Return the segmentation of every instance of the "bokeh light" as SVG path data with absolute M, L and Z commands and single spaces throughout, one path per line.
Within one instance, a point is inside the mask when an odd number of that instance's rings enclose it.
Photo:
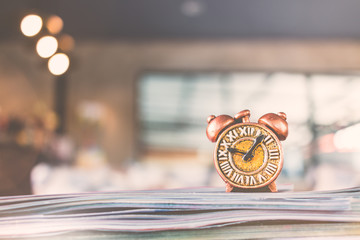
M 59 39 L 59 48 L 64 52 L 68 52 L 72 50 L 73 50 L 75 43 L 74 38 L 67 34 L 62 35 Z
M 50 72 L 54 75 L 61 75 L 65 73 L 68 70 L 70 63 L 69 57 L 66 54 L 62 53 L 57 53 L 50 58 L 48 62 L 48 68 Z
M 25 16 L 21 22 L 20 26 L 22 33 L 26 36 L 30 37 L 34 36 L 39 33 L 42 27 L 43 23 L 41 17 L 37 15 L 32 14 L 30 15 Z
M 51 34 L 57 34 L 62 30 L 63 26 L 63 21 L 59 16 L 53 15 L 51 16 L 50 16 L 46 22 L 46 26 L 48 30 Z
M 41 58 L 47 58 L 53 55 L 56 51 L 58 47 L 58 43 L 55 37 L 49 36 L 45 36 L 38 40 L 36 47 L 37 52 Z

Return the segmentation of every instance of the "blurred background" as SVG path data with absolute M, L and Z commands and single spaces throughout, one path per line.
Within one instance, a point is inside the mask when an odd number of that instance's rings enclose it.
M 214 145 L 206 137 L 207 115 L 234 114 L 244 109 L 251 109 L 251 121 L 256 122 L 264 113 L 284 111 L 288 116 L 289 136 L 283 144 L 285 155 L 285 165 L 277 183 L 293 185 L 295 190 L 322 190 L 357 186 L 360 182 L 360 29 L 360 2 L 353 0 L 305 0 L 301 1 L 271 0 L 248 1 L 242 0 L 140 0 L 136 1 L 112 0 L 103 1 L 95 0 L 35 0 L 0 0 L 0 195 L 37 194 L 210 186 L 225 186 L 213 167 L 212 156 Z

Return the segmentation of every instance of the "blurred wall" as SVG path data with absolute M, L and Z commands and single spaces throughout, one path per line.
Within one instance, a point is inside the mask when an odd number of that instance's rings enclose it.
M 52 102 L 52 83 L 50 74 L 45 71 L 46 66 L 32 50 L 19 42 L 18 43 L 10 42 L 0 42 L 0 109 L 10 114 L 15 114 L 19 115 L 28 114 L 32 111 L 35 103 L 38 102 Z
M 68 133 L 80 142 L 82 131 L 82 123 L 79 119 L 78 112 L 79 107 L 84 101 L 102 104 L 105 118 L 97 132 L 100 145 L 104 148 L 110 162 L 115 166 L 119 166 L 123 163 L 138 158 L 138 153 L 136 147 L 137 132 L 136 113 L 136 81 L 143 71 L 237 71 L 241 70 L 320 72 L 335 72 L 358 71 L 360 64 L 360 41 L 305 41 L 246 40 L 242 41 L 155 41 L 151 42 L 99 41 L 78 42 L 72 57 L 72 68 L 68 76 L 69 83 L 68 108 Z M 19 42 L 1 42 L 0 47 L 0 105 L 4 110 L 17 112 L 26 111 L 38 100 L 42 100 L 52 107 L 53 81 L 54 77 L 47 71 L 46 63 L 37 57 L 31 48 Z

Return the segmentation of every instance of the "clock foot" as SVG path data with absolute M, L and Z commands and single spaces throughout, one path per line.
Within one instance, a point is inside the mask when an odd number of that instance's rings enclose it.
M 226 192 L 232 192 L 234 189 L 235 188 L 228 183 L 226 183 Z
M 272 192 L 277 192 L 277 187 L 275 181 L 272 182 L 272 183 L 268 185 L 269 190 Z

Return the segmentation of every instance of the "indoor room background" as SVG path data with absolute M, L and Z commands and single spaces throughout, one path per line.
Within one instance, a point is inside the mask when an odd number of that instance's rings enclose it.
M 75 1 L 18 1 L 0 0 L 0 144 L 0 174 L 3 184 L 0 190 L 1 195 L 32 193 L 36 194 L 119 190 L 130 189 L 149 189 L 224 186 L 214 168 L 212 159 L 214 146 L 206 137 L 206 120 L 209 115 L 227 114 L 232 116 L 244 109 L 251 110 L 251 121 L 257 122 L 258 118 L 269 112 L 286 112 L 289 125 L 289 136 L 283 145 L 285 155 L 284 168 L 279 178 L 279 184 L 290 184 L 297 190 L 330 189 L 357 186 L 360 182 L 360 146 L 358 139 L 360 132 L 360 27 L 359 2 L 350 0 L 338 1 L 287 1 L 283 0 L 249 1 L 184 0 L 108 1 L 83 0 Z M 70 67 L 63 74 L 55 75 L 48 70 L 48 57 L 41 58 L 36 51 L 37 40 L 46 35 L 51 35 L 59 39 L 70 39 L 71 48 L 57 48 L 57 52 L 69 54 Z M 29 14 L 36 14 L 42 17 L 43 25 L 39 34 L 31 37 L 24 36 L 20 28 L 22 19 Z M 60 17 L 62 24 L 61 31 L 52 35 L 47 20 L 54 16 Z M 11 152 L 7 146 L 17 146 Z

